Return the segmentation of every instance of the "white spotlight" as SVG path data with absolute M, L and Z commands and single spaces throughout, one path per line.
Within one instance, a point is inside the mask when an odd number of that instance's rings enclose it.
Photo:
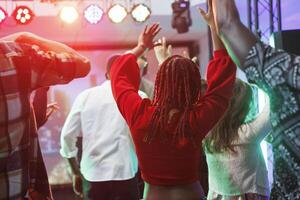
M 147 20 L 150 16 L 151 12 L 150 8 L 144 4 L 137 4 L 137 5 L 133 7 L 131 14 L 134 20 L 138 22 L 143 22 Z
M 92 24 L 97 24 L 102 18 L 104 12 L 103 11 L 99 6 L 95 5 L 90 5 L 89 8 L 88 6 L 84 12 L 84 16 L 87 21 Z
M 127 15 L 127 13 L 126 8 L 119 4 L 115 4 L 109 9 L 108 14 L 108 15 L 111 21 L 115 23 L 120 23 L 124 20 Z
M 64 6 L 60 12 L 60 16 L 61 20 L 69 24 L 73 23 L 78 19 L 79 15 L 77 9 L 72 6 L 65 6 L 65 8 Z

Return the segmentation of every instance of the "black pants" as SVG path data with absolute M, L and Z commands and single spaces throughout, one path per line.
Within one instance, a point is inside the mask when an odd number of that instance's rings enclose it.
M 136 177 L 132 179 L 117 181 L 92 182 L 85 180 L 83 180 L 83 195 L 85 200 L 139 200 L 139 194 Z

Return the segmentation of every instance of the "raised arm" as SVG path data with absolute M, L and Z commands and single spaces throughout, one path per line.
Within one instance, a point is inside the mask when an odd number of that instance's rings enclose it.
M 200 100 L 197 107 L 196 111 L 193 116 L 192 125 L 193 127 L 197 127 L 199 135 L 196 136 L 198 141 L 201 141 L 219 120 L 225 112 L 228 106 L 231 97 L 236 75 L 236 67 L 235 65 L 227 53 L 225 49 L 214 51 L 214 57 L 210 62 L 207 71 L 207 89 L 205 94 Z
M 218 121 L 222 116 L 226 110 L 230 101 L 232 94 L 232 90 L 234 83 L 236 75 L 236 67 L 235 65 L 227 53 L 227 52 L 220 39 L 216 33 L 216 27 L 215 27 L 212 9 L 212 1 L 209 1 L 208 7 L 208 11 L 206 13 L 203 9 L 199 8 L 200 13 L 205 21 L 207 22 L 211 30 L 212 37 L 214 49 L 214 54 L 213 58 L 210 62 L 207 69 L 207 89 L 205 94 L 199 101 L 196 107 L 195 111 L 191 116 L 191 126 L 197 129 L 196 140 L 200 142 L 213 127 Z
M 259 41 L 253 33 L 248 29 L 243 24 L 240 19 L 240 17 L 234 0 L 212 0 L 212 4 L 214 16 L 214 20 L 216 25 L 217 31 L 225 45 L 229 53 L 233 59 L 236 64 L 243 70 L 243 65 L 248 54 L 251 48 Z
M 39 46 L 35 45 L 22 44 L 18 44 L 18 51 L 20 51 L 20 56 L 13 56 L 12 61 L 16 69 L 21 72 L 18 74 L 26 74 L 27 80 L 30 79 L 29 85 L 28 85 L 31 90 L 35 90 L 42 87 L 47 87 L 52 85 L 69 83 L 71 81 L 76 78 L 82 77 L 86 75 L 90 69 L 89 62 L 84 66 L 78 63 L 78 59 L 71 54 L 67 53 L 56 53 L 52 51 L 45 51 L 41 50 Z
M 275 49 L 269 46 L 264 44 L 257 39 L 254 34 L 243 25 L 240 19 L 234 0 L 213 0 L 213 9 L 215 16 L 215 20 L 219 34 L 232 58 L 246 74 L 249 82 L 254 83 L 269 95 L 271 104 L 271 112 L 276 112 L 278 116 L 284 118 L 293 113 L 291 103 L 293 107 L 297 107 L 296 102 L 289 99 L 296 99 L 294 90 L 299 91 L 300 89 L 300 74 L 298 70 L 300 66 L 299 62 L 300 56 L 293 55 L 279 49 Z M 280 123 L 281 118 L 273 118 L 273 125 Z
M 112 66 L 110 73 L 112 89 L 113 95 L 115 99 L 120 112 L 123 116 L 129 126 L 129 127 L 133 126 L 134 122 L 136 122 L 136 118 L 139 114 L 143 113 L 143 109 L 144 109 L 150 104 L 150 100 L 146 99 L 142 100 L 138 93 L 139 86 L 140 82 L 140 76 L 139 67 L 136 61 L 136 56 L 133 54 L 126 54 L 117 59 Z
M 158 23 L 154 23 L 156 24 L 153 24 L 148 28 L 147 24 L 141 33 L 140 33 L 137 46 L 133 48 L 130 52 L 131 53 L 135 55 L 136 57 L 140 57 L 145 51 L 147 49 L 153 47 L 153 40 L 157 34 L 158 34 L 161 29 Z
M 203 18 L 205 20 L 209 27 L 211 31 L 211 36 L 213 45 L 213 49 L 214 51 L 218 50 L 223 49 L 225 48 L 223 44 L 223 43 L 219 37 L 217 33 L 217 28 L 214 19 L 214 15 L 212 7 L 212 0 L 208 0 L 208 10 L 206 13 L 203 9 L 199 8 L 199 11 Z
M 158 33 L 160 29 L 158 24 L 154 24 L 149 28 L 145 27 L 140 35 L 138 40 L 138 44 L 135 48 L 130 51 L 131 53 L 122 56 L 116 60 L 113 64 L 111 68 L 110 74 L 112 86 L 112 91 L 120 112 L 123 116 L 130 128 L 136 121 L 136 117 L 145 112 L 143 112 L 147 107 L 147 105 L 150 105 L 150 100 L 146 99 L 142 100 L 138 93 L 141 78 L 138 65 L 135 59 L 142 54 L 145 50 L 153 45 L 153 39 Z
M 12 35 L 2 38 L 3 40 L 14 41 L 21 44 L 35 45 L 39 47 L 39 49 L 45 52 L 52 52 L 57 55 L 66 54 L 71 58 L 76 65 L 75 70 L 75 78 L 83 77 L 87 75 L 90 70 L 90 65 L 89 60 L 85 57 L 81 55 L 73 49 L 64 44 L 55 41 L 49 40 L 28 32 L 19 32 L 21 33 L 16 33 Z
M 251 122 L 243 126 L 246 126 L 246 129 L 242 127 L 239 132 L 239 138 L 242 142 L 249 143 L 259 143 L 269 134 L 272 129 L 271 123 L 270 120 L 270 107 L 269 98 L 266 98 L 266 100 L 264 108 L 258 116 Z

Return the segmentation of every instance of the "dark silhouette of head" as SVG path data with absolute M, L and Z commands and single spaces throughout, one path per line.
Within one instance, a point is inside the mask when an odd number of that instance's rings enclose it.
M 115 55 L 113 55 L 108 58 L 106 66 L 106 71 L 105 76 L 108 81 L 110 78 L 110 70 L 113 64 L 121 55 L 117 54 Z

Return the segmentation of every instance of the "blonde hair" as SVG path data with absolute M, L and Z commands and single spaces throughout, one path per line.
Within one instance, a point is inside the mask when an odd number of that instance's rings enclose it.
M 253 93 L 250 85 L 244 82 L 239 79 L 236 79 L 233 92 L 233 96 L 231 100 L 227 110 L 223 116 L 211 131 L 209 135 L 205 139 L 203 143 L 204 148 L 211 153 L 220 153 L 226 151 L 230 151 L 235 152 L 233 147 L 232 142 L 238 139 L 238 131 L 241 125 L 244 124 L 246 117 L 250 110 L 250 106 L 252 99 Z

